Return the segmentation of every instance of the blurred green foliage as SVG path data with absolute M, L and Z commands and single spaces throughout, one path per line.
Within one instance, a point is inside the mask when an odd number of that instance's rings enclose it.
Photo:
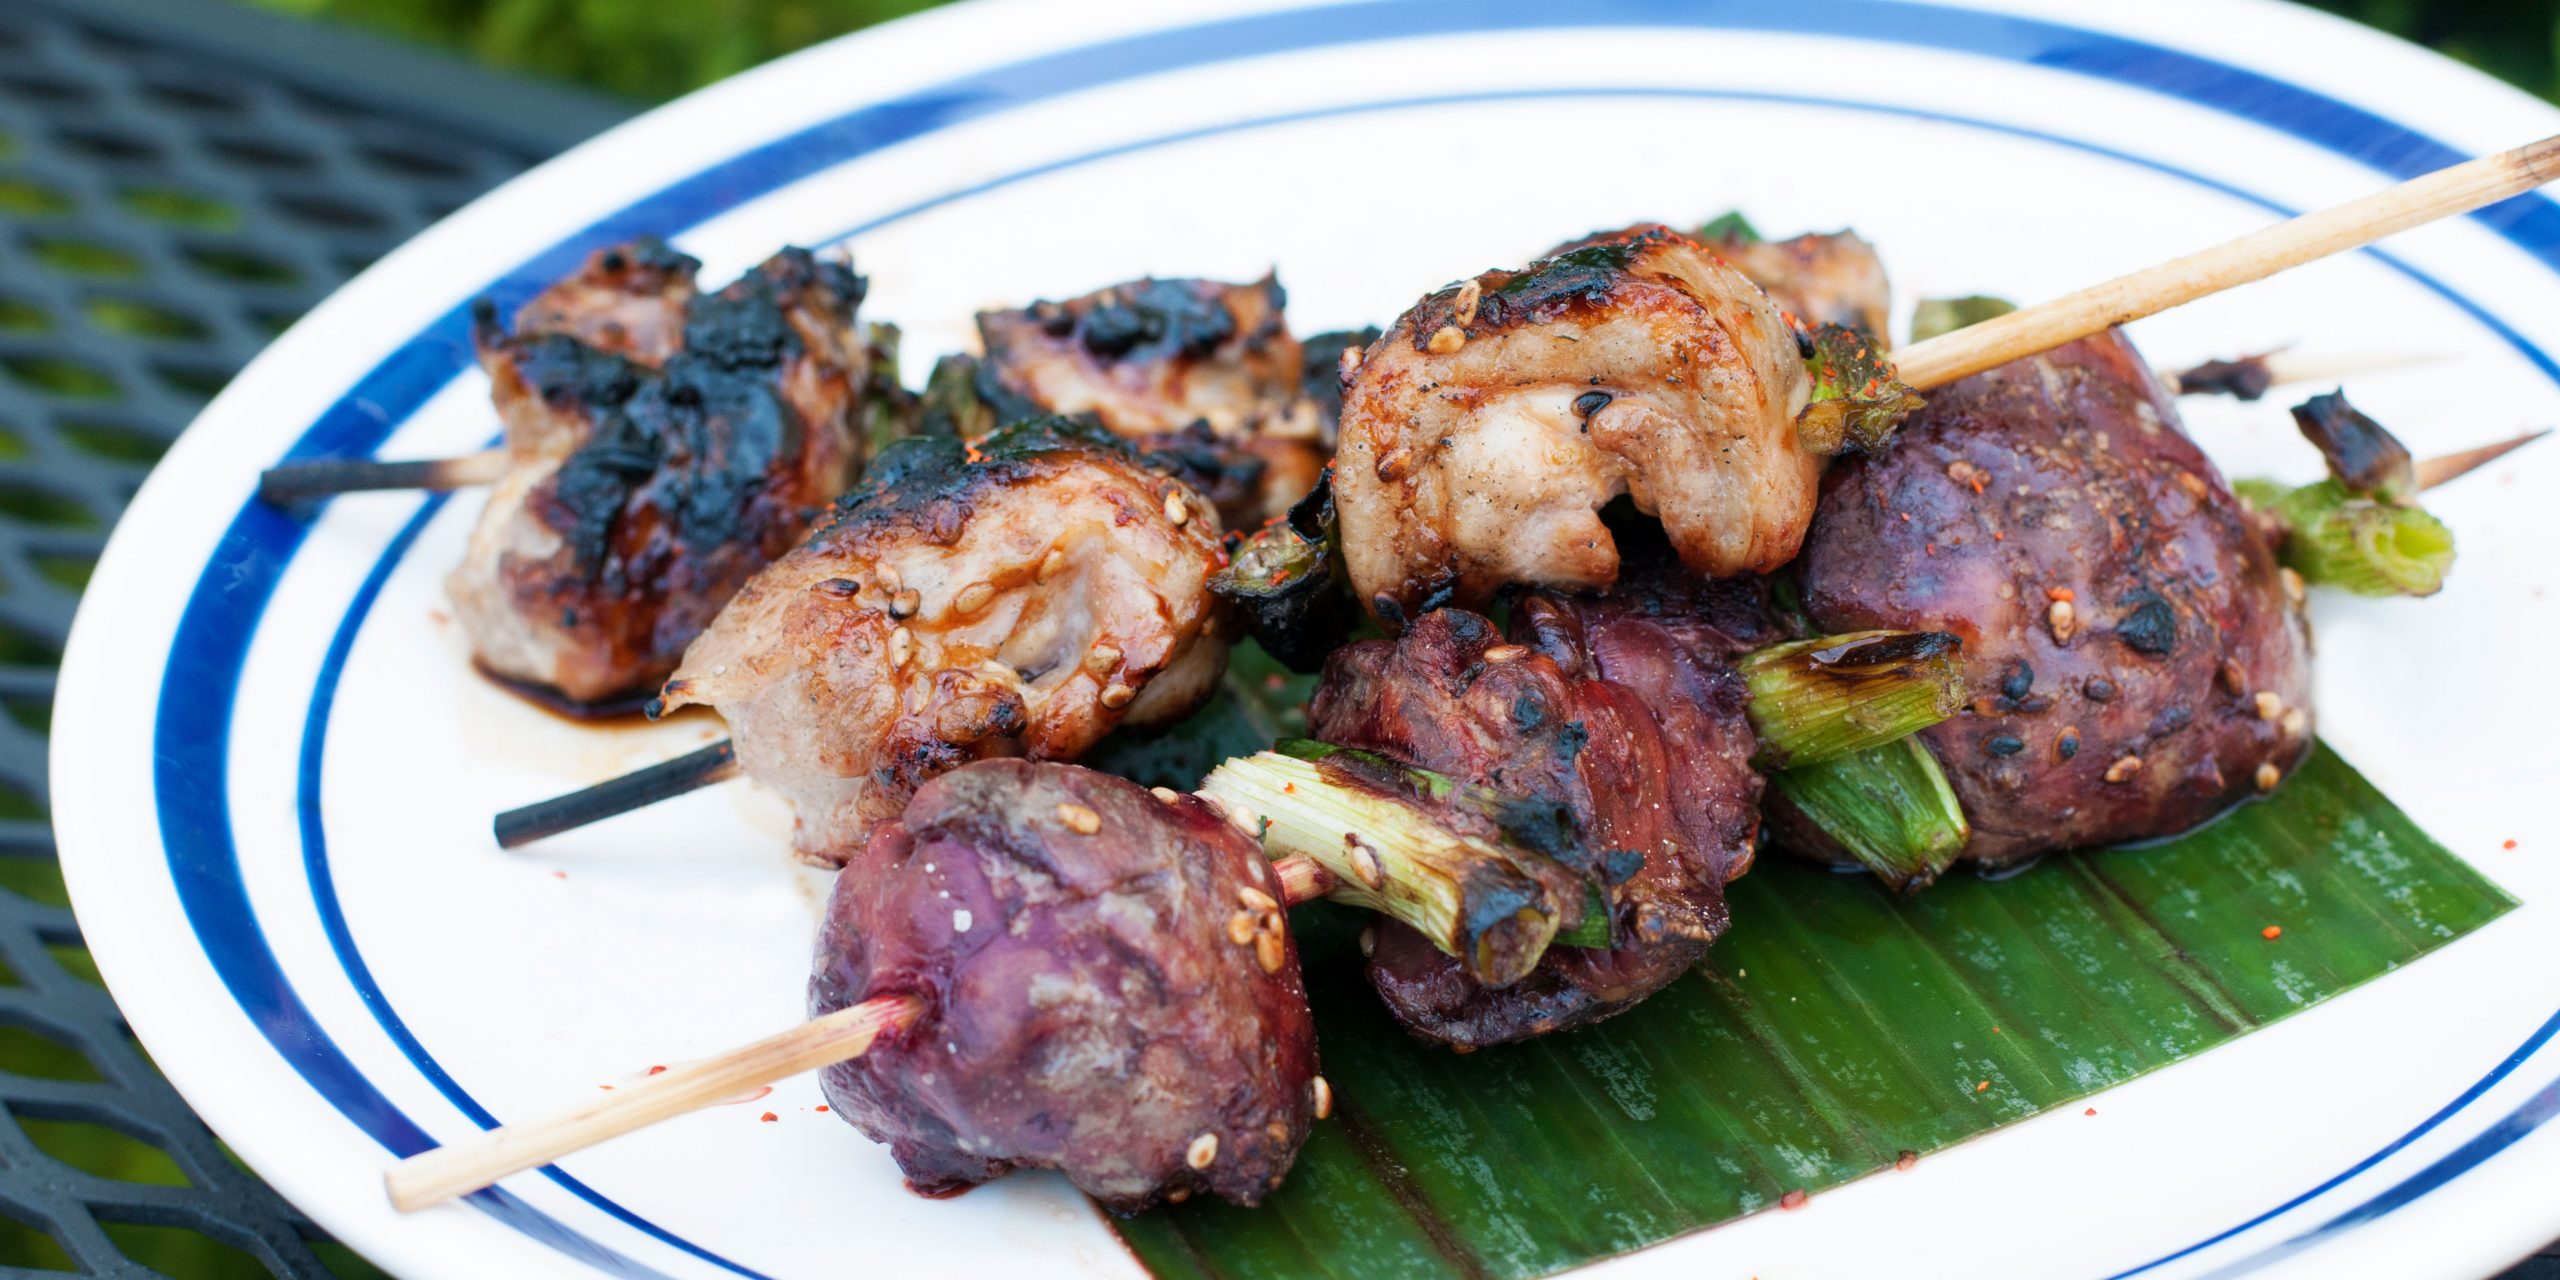
M 936 0 L 453 0 L 250 0 L 264 7 L 348 21 L 407 38 L 440 44 L 494 65 L 556 77 L 637 99 L 661 100 L 821 40 L 935 5 Z M 2316 0 L 2316 6 L 2420 42 L 2548 98 L 2560 99 L 2560 0 Z

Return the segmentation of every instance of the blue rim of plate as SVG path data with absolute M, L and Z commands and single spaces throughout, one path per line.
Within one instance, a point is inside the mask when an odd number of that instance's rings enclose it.
M 643 234 L 673 237 L 727 209 L 887 146 L 1063 94 L 1221 61 L 1394 39 L 1547 29 L 1690 28 L 1846 38 L 1992 57 L 2150 90 L 2268 127 L 2398 179 L 2464 159 L 2452 148 L 2358 107 L 2254 72 L 2136 40 L 2029 18 L 1886 0 L 1798 0 L 1781 12 L 1663 0 L 1604 0 L 1561 17 L 1536 0 L 1373 0 L 1228 18 L 1068 49 L 956 78 L 804 129 L 711 166 L 587 226 L 492 281 L 479 292 L 510 308 L 599 248 Z M 319 1026 L 276 961 L 248 899 L 229 820 L 227 741 L 242 668 L 267 604 L 310 524 L 253 500 L 239 510 L 189 596 L 164 674 L 155 727 L 155 795 L 173 885 L 202 950 L 244 1013 L 309 1086 L 394 1156 L 407 1156 L 436 1144 L 359 1072 Z M 307 872 L 333 947 L 377 1021 L 432 1084 L 479 1124 L 496 1124 L 416 1043 L 367 974 L 335 904 L 318 810 L 318 765 L 337 676 L 368 609 L 392 570 L 443 502 L 431 498 L 386 549 L 340 621 L 305 723 L 300 802 Z M 318 417 L 283 457 L 368 456 L 470 362 L 465 308 L 455 307 L 396 349 Z M 846 232 L 847 236 L 1012 182 L 1145 147 L 1322 116 L 1451 102 L 1570 94 L 1747 98 L 1898 114 L 1993 130 L 2089 151 L 2199 183 L 2278 213 L 2292 212 L 2267 199 L 2154 160 L 2016 126 L 1871 103 L 1677 88 L 1533 90 L 1345 106 L 1195 130 L 1044 165 L 931 199 Z M 2216 1275 L 2248 1271 L 2411 1202 L 2560 1114 L 2560 1079 L 2450 1153 L 2349 1210 L 2228 1265 Z M 2117 1274 L 2129 1278 L 2197 1252 L 2299 1207 L 2380 1162 L 2461 1112 L 2560 1033 L 2560 1012 L 2461 1096 L 2367 1159 L 2297 1197 L 2206 1239 Z M 612 1275 L 661 1274 L 496 1187 L 468 1202 L 510 1228 Z M 2471 215 L 2510 243 L 2560 272 L 2560 204 L 2531 194 Z M 612 1217 L 666 1244 L 745 1277 L 760 1274 L 657 1227 L 551 1167 L 544 1174 Z M 2483 308 L 2384 254 L 2375 256 L 2459 306 L 2560 383 L 2560 366 Z

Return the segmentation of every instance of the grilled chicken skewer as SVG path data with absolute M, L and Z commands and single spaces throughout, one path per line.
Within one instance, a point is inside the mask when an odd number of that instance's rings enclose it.
M 1315 895 L 1325 874 L 1308 862 L 1275 864 L 1215 806 L 1073 766 L 1005 760 L 980 762 L 925 783 L 900 819 L 879 826 L 840 872 L 821 927 L 808 994 L 811 1022 L 715 1059 L 672 1067 L 549 1120 L 502 1128 L 400 1162 L 385 1179 L 393 1204 L 404 1212 L 430 1206 L 616 1136 L 816 1067 L 832 1110 L 890 1150 L 918 1192 L 946 1195 L 1020 1167 L 1053 1167 L 1117 1213 L 1208 1191 L 1250 1206 L 1279 1184 L 1311 1126 L 1331 1109 L 1284 907 Z
M 2560 138 L 2438 172 L 2035 307 L 1996 317 L 1901 350 L 1891 366 L 1837 329 L 1795 330 L 1756 286 L 1697 241 L 1656 226 L 1570 243 L 1524 271 L 1494 271 L 1436 292 L 1413 307 L 1347 371 L 1334 487 L 1349 578 L 1361 604 L 1390 629 L 1437 604 L 1478 606 L 1506 584 L 1597 590 L 1616 578 L 1618 553 L 1597 512 L 1621 495 L 1661 521 L 1683 563 L 1707 577 L 1769 571 L 1795 557 L 1809 522 L 1825 457 L 1856 441 L 1878 439 L 1928 389 L 2158 311 L 2540 185 L 2560 170 Z
M 715 294 L 696 291 L 694 260 L 650 240 L 602 252 L 519 310 L 511 333 L 484 307 L 473 340 L 507 431 L 503 449 L 431 463 L 319 462 L 275 468 L 261 483 L 271 501 L 386 483 L 496 486 L 447 589 L 482 670 L 565 711 L 616 711 L 665 679 L 692 638 L 748 576 L 792 545 L 848 482 L 864 451 L 856 429 L 875 356 L 854 323 L 864 284 L 847 266 L 788 249 Z

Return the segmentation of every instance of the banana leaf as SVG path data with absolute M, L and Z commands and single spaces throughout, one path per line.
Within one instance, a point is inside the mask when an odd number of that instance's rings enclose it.
M 1317 1126 L 1286 1185 L 1260 1209 L 1240 1209 L 1204 1197 L 1118 1224 L 1132 1251 L 1160 1277 L 1530 1277 L 1613 1256 L 1875 1172 L 2201 1052 L 2425 955 L 2509 910 L 2515 902 L 2421 832 L 2339 756 L 2324 747 L 2274 794 L 2192 834 L 2141 849 L 2059 857 L 1998 883 L 1957 874 L 1909 901 L 1896 901 L 1870 876 L 1833 875 L 1770 852 L 1732 891 L 1732 930 L 1696 971 L 1627 1015 L 1586 1030 L 1462 1056 L 1412 1040 L 1389 1020 L 1360 972 L 1356 914 L 1320 905 L 1295 913 L 1335 1112 Z M 1219 699 L 1192 721 L 1158 737 L 1112 743 L 1096 763 L 1163 785 L 1188 786 L 1218 760 L 1299 731 L 1308 683 L 1245 648 Z

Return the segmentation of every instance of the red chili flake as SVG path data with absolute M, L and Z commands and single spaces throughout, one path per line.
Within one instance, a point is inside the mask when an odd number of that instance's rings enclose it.
M 1276 692 L 1283 690 L 1286 686 L 1286 678 L 1276 672 L 1265 675 L 1263 686 L 1266 690 Z
M 1991 1087 L 1991 1083 L 1987 1079 L 1978 1082 L 1974 1090 L 1977 1094 L 1985 1092 Z
M 816 1111 L 822 1113 L 828 1112 L 830 1108 L 827 1104 L 818 1104 L 815 1108 Z
M 2005 532 L 2001 531 L 1995 530 L 1993 536 L 1995 542 L 2005 542 Z
M 1284 794 L 1294 794 L 1296 789 L 1294 783 L 1284 783 Z
M 565 881 L 568 877 L 565 870 L 555 870 L 551 872 L 553 878 Z M 2512 847 L 2512 841 L 2509 846 Z
M 1809 1194 L 1803 1189 L 1793 1189 L 1786 1192 L 1780 1197 L 1779 1206 L 1782 1210 L 1791 1211 L 1802 1208 L 1809 1200 Z
M 778 1120 L 776 1113 L 769 1111 L 761 1113 L 760 1121 L 770 1123 Z
M 1899 1152 L 1894 1166 L 1897 1171 L 1907 1171 L 1915 1166 L 1919 1158 L 1919 1154 L 1915 1151 L 1906 1149 Z
M 1993 1034 L 1999 1034 L 2003 1031 L 1999 1026 L 1994 1026 L 1990 1029 Z
M 645 1074 L 652 1076 L 663 1073 L 668 1069 L 662 1065 L 651 1065 Z
M 2261 936 L 2268 940 L 2274 940 L 2279 938 L 2283 932 L 2280 926 L 2268 925 L 2261 932 Z
M 1987 482 L 1986 477 L 1978 471 L 1971 479 L 1970 486 L 1975 494 L 1980 495 L 1985 491 Z
M 2515 850 L 2518 846 L 2518 841 L 2511 838 L 2505 840 L 2502 845 L 2502 849 L 2507 850 Z
M 2094 1107 L 2089 1107 L 2084 1112 L 2084 1116 L 2094 1116 L 2098 1113 Z
M 1275 573 L 1271 579 L 1273 585 L 1285 584 L 1293 575 L 1295 571 L 1284 568 Z
M 1911 522 L 1911 517 L 1907 511 L 1898 513 L 1901 520 L 1906 523 Z
M 2049 600 L 2061 602 L 2070 602 L 2076 600 L 2076 593 L 2073 589 L 2066 587 L 2052 587 L 2047 589 L 2046 594 Z
M 1935 543 L 1926 543 L 1924 546 L 1924 553 L 1932 557 L 1936 554 L 1937 548 Z

